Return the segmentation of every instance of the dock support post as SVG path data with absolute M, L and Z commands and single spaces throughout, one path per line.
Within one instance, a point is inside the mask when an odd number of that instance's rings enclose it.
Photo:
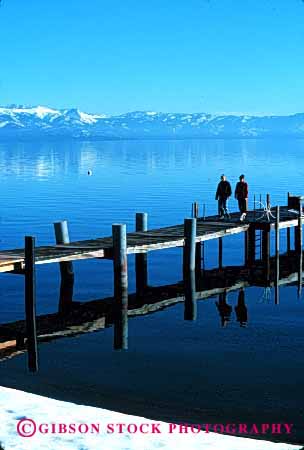
M 113 250 L 114 283 L 114 316 L 116 325 L 114 328 L 114 349 L 128 349 L 128 276 L 127 251 L 126 224 L 112 224 Z
M 303 261 L 303 231 L 302 229 L 303 221 L 301 213 L 301 209 L 300 212 L 298 219 L 298 225 L 295 231 L 296 231 L 297 238 L 296 240 L 297 244 L 296 251 L 298 259 L 298 295 L 300 296 L 302 292 L 302 281 Z
M 196 256 L 196 218 L 186 218 L 184 221 L 184 234 L 185 240 L 183 254 L 183 270 L 185 293 L 185 303 L 184 316 L 185 320 L 195 320 L 196 316 L 196 299 L 195 278 Z
M 219 246 L 218 249 L 218 260 L 219 268 L 221 269 L 223 266 L 223 238 L 220 237 L 218 241 Z
M 73 300 L 74 277 L 73 262 L 59 262 L 61 278 L 60 292 L 59 307 L 59 313 L 65 313 L 69 311 Z M 68 225 L 67 221 L 62 221 L 54 223 L 54 228 L 55 234 L 56 244 L 70 244 Z
M 244 265 L 247 265 L 248 263 L 248 231 L 245 231 L 244 234 Z
M 287 248 L 287 253 L 290 254 L 291 248 L 291 231 L 289 226 L 287 229 L 286 227 L 287 236 L 286 234 Z
M 198 287 L 201 276 L 201 265 L 202 253 L 201 242 L 197 242 L 196 244 L 195 253 L 195 274 L 196 286 Z M 198 219 L 199 215 L 199 203 L 195 201 L 192 205 L 192 218 Z
M 201 279 L 201 269 L 202 251 L 202 245 L 204 245 L 200 242 L 197 242 L 195 248 L 195 279 L 197 288 L 199 287 Z
M 135 255 L 136 286 L 136 293 L 139 298 L 143 297 L 145 291 L 148 285 L 148 270 L 147 253 L 139 253 Z M 148 213 L 136 213 L 136 232 L 144 232 L 148 230 Z
M 192 321 L 196 320 L 197 316 L 197 308 L 196 295 L 195 272 L 191 271 L 186 277 L 184 280 L 185 293 L 184 316 L 184 320 L 188 320 Z
M 276 213 L 275 234 L 275 304 L 279 304 L 279 289 L 280 267 L 280 259 L 279 261 L 280 255 L 280 227 L 279 229 L 280 223 L 280 208 L 278 205 L 276 208 Z
M 298 253 L 298 249 L 301 244 L 299 241 L 301 237 L 301 231 L 299 226 L 299 222 L 298 220 L 298 225 L 295 229 L 294 227 L 294 248 L 296 252 L 297 253 Z M 302 203 L 299 198 L 298 200 L 297 207 L 299 214 L 299 218 L 301 217 L 302 213 Z
M 183 269 L 184 279 L 191 271 L 195 271 L 195 260 L 196 238 L 196 218 L 186 218 L 184 221 L 184 235 L 185 239 L 183 255 Z
M 250 225 L 250 226 L 247 233 L 248 245 L 248 260 L 247 262 L 249 266 L 254 264 L 255 260 L 256 248 L 256 242 L 255 235 L 256 229 L 255 231 L 254 225 Z
M 269 283 L 270 279 L 270 230 L 263 230 L 262 235 L 262 259 L 264 267 L 265 273 L 266 282 Z
M 36 372 L 38 369 L 38 350 L 37 341 L 36 318 L 36 285 L 35 262 L 35 238 L 27 235 L 25 238 L 25 307 L 26 329 L 28 356 L 28 367 L 31 372 Z
M 192 205 L 192 217 L 194 218 L 198 218 L 199 216 L 199 204 L 198 202 L 194 202 Z

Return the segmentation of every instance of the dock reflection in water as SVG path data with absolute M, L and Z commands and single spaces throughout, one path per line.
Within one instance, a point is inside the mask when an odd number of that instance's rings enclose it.
M 37 316 L 37 335 L 40 342 L 48 341 L 65 337 L 73 337 L 78 335 L 100 331 L 109 327 L 113 327 L 113 350 L 128 350 L 128 320 L 135 317 L 153 314 L 166 308 L 172 307 L 178 303 L 184 302 L 184 321 L 195 321 L 197 317 L 197 301 L 216 299 L 215 306 L 219 314 L 221 327 L 226 327 L 232 321 L 238 322 L 241 327 L 248 327 L 248 309 L 250 312 L 250 302 L 247 306 L 245 298 L 247 288 L 256 286 L 268 291 L 268 301 L 270 297 L 270 290 L 275 290 L 275 281 L 271 276 L 266 284 L 262 265 L 258 260 L 254 266 L 228 266 L 224 268 L 207 270 L 202 271 L 198 281 L 194 272 L 190 272 L 184 280 L 175 284 L 158 287 L 146 287 L 144 294 L 130 294 L 128 298 L 128 307 L 126 302 L 115 302 L 114 297 L 84 302 L 71 301 L 65 302 L 64 294 L 70 301 L 73 291 L 73 275 L 69 279 L 69 283 L 61 286 L 58 313 Z M 24 352 L 26 348 L 26 333 L 24 321 L 5 323 L 0 326 L 0 360 L 11 358 Z M 291 252 L 281 256 L 279 287 L 293 285 L 298 286 L 297 256 Z M 238 292 L 237 304 L 234 309 L 229 303 L 228 296 L 230 292 Z M 275 303 L 275 295 L 273 295 L 273 303 Z M 256 301 L 263 307 L 259 299 Z

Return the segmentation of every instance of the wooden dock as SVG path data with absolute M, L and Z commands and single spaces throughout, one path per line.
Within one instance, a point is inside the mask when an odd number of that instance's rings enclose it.
M 294 227 L 294 247 L 297 257 L 299 291 L 302 286 L 302 270 L 303 262 L 302 241 L 303 209 L 302 204 L 304 197 L 288 195 L 287 205 L 274 208 L 270 206 L 270 199 L 268 194 L 265 206 L 248 211 L 246 222 L 239 222 L 240 213 L 233 213 L 227 220 L 219 220 L 218 216 L 199 217 L 197 204 L 193 205 L 193 217 L 185 219 L 183 224 L 148 230 L 147 213 L 136 213 L 135 231 L 127 233 L 125 224 L 113 224 L 112 229 L 112 236 L 100 237 L 94 239 L 70 242 L 67 222 L 55 223 L 56 244 L 47 246 L 35 246 L 35 238 L 26 236 L 24 248 L 0 251 L 0 272 L 24 275 L 25 283 L 25 304 L 27 339 L 29 355 L 29 369 L 35 371 L 38 367 L 38 359 L 35 286 L 36 282 L 36 265 L 55 263 L 59 263 L 61 275 L 61 311 L 63 312 L 69 308 L 73 299 L 73 287 L 74 277 L 72 261 L 91 259 L 113 259 L 115 312 L 118 325 L 115 332 L 116 340 L 116 348 L 124 348 L 126 329 L 127 325 L 126 316 L 128 309 L 128 255 L 135 254 L 136 282 L 136 293 L 138 297 L 143 297 L 148 286 L 147 254 L 151 251 L 179 247 L 183 247 L 183 275 L 189 309 L 184 313 L 191 321 L 195 315 L 196 288 L 201 274 L 202 245 L 205 241 L 218 240 L 218 250 L 219 268 L 223 267 L 223 239 L 228 236 L 239 234 L 244 235 L 244 264 L 250 269 L 258 259 L 262 260 L 266 283 L 270 282 L 272 269 L 275 274 L 276 302 L 279 302 L 280 256 L 280 230 L 287 229 L 287 252 L 291 252 L 291 240 L 290 229 Z M 270 243 L 272 229 L 275 231 L 275 266 L 271 266 Z M 259 243 L 260 257 L 256 254 Z
M 66 244 L 61 244 L 46 246 L 35 247 L 35 264 L 38 265 L 51 263 L 90 259 L 113 259 L 113 236 L 87 240 L 77 241 Z M 155 250 L 161 250 L 176 247 L 183 247 L 185 242 L 184 229 L 184 224 L 168 227 L 145 231 L 131 232 L 126 234 L 127 242 L 127 254 L 144 253 Z M 221 223 L 215 218 L 205 220 L 201 219 L 197 219 L 197 229 L 196 242 L 201 242 L 244 232 L 249 228 L 249 224 L 243 224 L 232 222 Z M 0 272 L 10 272 L 14 271 L 18 272 L 24 268 L 25 260 L 24 248 L 11 250 L 2 250 L 0 253 Z

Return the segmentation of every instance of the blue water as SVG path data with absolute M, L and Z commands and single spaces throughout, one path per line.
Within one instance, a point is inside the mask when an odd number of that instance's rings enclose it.
M 24 235 L 35 235 L 38 245 L 54 243 L 53 222 L 68 219 L 71 239 L 75 240 L 110 235 L 112 223 L 119 222 L 126 223 L 129 231 L 134 229 L 135 212 L 140 211 L 149 213 L 149 228 L 182 222 L 190 214 L 192 201 L 200 201 L 201 214 L 205 203 L 206 214 L 213 214 L 216 210 L 214 195 L 219 176 L 223 171 L 234 186 L 240 173 L 245 173 L 250 186 L 250 205 L 253 206 L 253 194 L 265 196 L 267 192 L 271 193 L 271 204 L 286 204 L 287 191 L 297 194 L 301 194 L 304 171 L 304 142 L 300 140 L 194 140 L 190 141 L 132 141 L 110 142 L 52 142 L 0 143 L 1 199 L 0 210 L 1 248 L 23 247 Z M 112 266 L 110 261 L 88 261 L 75 264 L 76 275 L 75 298 L 80 299 L 101 298 L 112 293 Z M 151 253 L 149 260 L 149 282 L 157 285 L 181 279 L 181 252 L 177 249 L 171 251 Z M 1 313 L 4 320 L 23 317 L 23 279 L 15 276 L 2 275 L 0 290 L 2 301 Z M 56 264 L 38 268 L 38 312 L 53 311 L 58 295 L 59 278 Z M 241 236 L 224 239 L 224 263 L 240 263 L 243 257 L 239 249 Z M 215 243 L 210 241 L 207 245 L 206 267 L 216 266 Z M 133 257 L 129 264 L 130 290 L 134 289 Z M 229 208 L 236 211 L 237 207 L 235 200 L 230 200 Z M 87 171 L 92 169 L 92 176 L 88 176 Z
M 22 386 L 31 391 L 136 413 L 160 417 L 160 410 L 149 413 L 146 404 L 162 405 L 162 415 L 182 419 L 184 405 L 188 408 L 187 417 L 201 419 L 203 415 L 219 419 L 218 411 L 223 410 L 225 419 L 240 421 L 260 416 L 264 420 L 292 421 L 301 417 L 303 393 L 300 387 L 300 375 L 303 371 L 303 359 L 299 355 L 304 351 L 303 326 L 304 300 L 298 297 L 296 287 L 280 288 L 280 305 L 274 305 L 273 292 L 253 287 L 245 290 L 248 310 L 248 326 L 242 329 L 236 319 L 234 308 L 237 303 L 237 293 L 228 294 L 228 302 L 233 308 L 230 324 L 222 329 L 214 298 L 199 303 L 197 322 L 183 321 L 183 306 L 179 304 L 162 312 L 129 320 L 129 352 L 121 353 L 112 351 L 113 328 L 101 332 L 40 345 L 40 370 L 35 380 L 26 374 L 24 354 L 4 364 L 2 384 Z M 191 140 L 185 141 L 48 142 L 0 143 L 1 199 L 0 210 L 1 248 L 23 247 L 24 235 L 35 235 L 38 245 L 54 243 L 53 222 L 68 219 L 72 241 L 110 235 L 112 222 L 126 223 L 128 231 L 134 230 L 135 212 L 148 212 L 150 228 L 181 223 L 190 214 L 192 201 L 199 201 L 201 213 L 205 203 L 206 215 L 216 213 L 215 191 L 220 175 L 224 172 L 234 187 L 240 173 L 245 173 L 250 189 L 249 205 L 253 207 L 253 195 L 265 197 L 267 192 L 271 193 L 271 205 L 286 204 L 287 192 L 304 195 L 304 140 Z M 102 298 L 113 294 L 112 262 L 100 260 L 75 262 L 75 300 L 85 300 Z M 181 279 L 182 249 L 149 253 L 149 284 L 154 285 L 173 283 Z M 2 273 L 0 286 L 1 306 L 1 322 L 24 318 L 23 277 Z M 37 313 L 57 312 L 59 292 L 59 272 L 56 264 L 37 267 Z M 243 236 L 232 236 L 224 239 L 224 264 L 241 264 L 243 260 Z M 217 242 L 207 242 L 206 247 L 206 269 L 217 266 Z M 129 257 L 129 290 L 134 292 L 134 257 Z M 236 200 L 230 200 L 229 207 L 231 211 L 237 210 Z M 281 233 L 281 246 L 285 248 L 285 233 Z M 120 385 L 122 373 L 127 385 Z

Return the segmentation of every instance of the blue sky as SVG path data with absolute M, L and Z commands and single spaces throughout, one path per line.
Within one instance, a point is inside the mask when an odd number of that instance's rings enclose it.
M 0 104 L 14 103 L 35 105 L 42 104 L 61 108 L 76 107 L 86 111 L 113 114 L 137 110 L 181 112 L 243 112 L 257 114 L 286 114 L 304 111 L 304 2 L 300 0 L 179 0 L 172 1 L 110 0 L 2 0 L 0 11 Z

